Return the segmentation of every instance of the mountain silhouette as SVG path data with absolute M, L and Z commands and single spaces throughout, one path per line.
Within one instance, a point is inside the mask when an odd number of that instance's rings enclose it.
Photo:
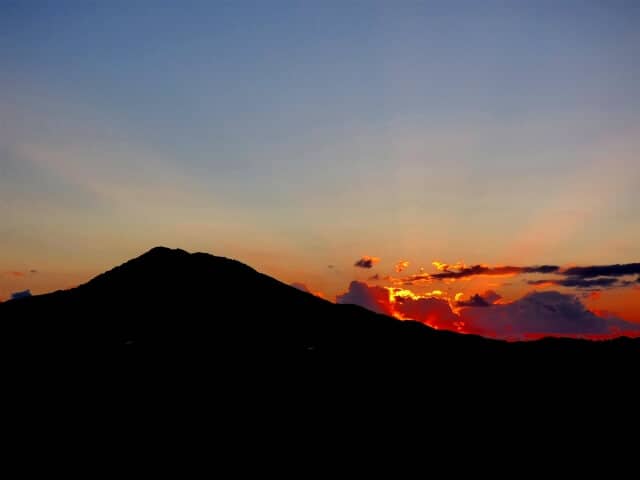
M 334 304 L 280 282 L 237 261 L 210 255 L 158 247 L 73 289 L 0 303 L 0 358 L 5 407 L 18 421 L 16 432 L 25 427 L 20 419 L 30 418 L 43 425 L 59 418 L 58 432 L 68 428 L 68 419 L 81 426 L 90 418 L 97 433 L 108 423 L 121 438 L 127 437 L 132 425 L 144 439 L 172 428 L 206 425 L 202 433 L 217 432 L 221 440 L 243 432 L 261 432 L 264 446 L 288 424 L 290 440 L 317 438 L 321 431 L 339 437 L 336 432 L 355 421 L 363 433 L 384 425 L 420 426 L 435 443 L 456 431 L 475 432 L 480 435 L 519 419 L 531 426 L 550 412 L 557 422 L 583 421 L 576 404 L 595 414 L 635 409 L 635 370 L 640 358 L 640 340 L 624 338 L 598 342 L 570 339 L 546 339 L 528 342 L 506 342 L 433 329 L 414 321 L 401 321 L 351 305 Z
M 77 288 L 0 303 L 0 335 L 3 352 L 33 361 L 46 358 L 48 362 L 64 357 L 94 359 L 114 354 L 117 361 L 156 362 L 174 365 L 187 362 L 194 366 L 227 364 L 255 369 L 271 363 L 307 368 L 316 373 L 322 371 L 343 372 L 347 369 L 375 374 L 395 366 L 407 370 L 429 369 L 431 378 L 455 374 L 510 377 L 506 367 L 516 365 L 536 375 L 544 371 L 555 375 L 604 372 L 610 366 L 637 362 L 640 351 L 640 340 L 624 338 L 600 342 L 552 338 L 529 342 L 508 342 L 436 330 L 417 322 L 401 321 L 351 305 L 334 304 L 285 284 L 234 260 L 202 253 L 189 253 L 183 250 L 157 247 L 144 254 L 98 276 Z

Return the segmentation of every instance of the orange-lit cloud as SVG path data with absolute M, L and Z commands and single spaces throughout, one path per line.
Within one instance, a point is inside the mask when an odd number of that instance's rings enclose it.
M 582 296 L 591 307 L 599 310 L 611 312 L 616 316 L 634 322 L 640 323 L 640 289 L 628 288 L 619 288 L 617 289 L 610 289 L 598 291 L 587 292 Z M 597 298 L 593 297 L 595 294 Z
M 463 262 L 459 261 L 454 264 L 449 264 L 442 262 L 437 261 L 433 261 L 431 265 L 435 266 L 438 271 L 445 272 L 452 271 L 450 270 L 458 271 L 465 270 L 466 266 Z
M 25 273 L 20 271 L 10 271 L 5 273 L 7 275 L 20 278 L 25 276 Z
M 363 256 L 354 263 L 354 266 L 368 269 L 372 268 L 374 264 L 378 263 L 381 260 L 377 257 L 373 257 L 369 256 L 364 255 L 366 256 Z
M 449 265 L 445 263 L 437 261 L 433 261 L 432 263 L 433 267 L 434 265 L 438 271 L 447 271 L 449 267 Z
M 410 263 L 409 261 L 402 260 L 398 262 L 397 262 L 395 266 L 395 271 L 399 273 L 409 267 Z
M 336 303 L 351 304 L 359 305 L 371 311 L 388 315 L 393 315 L 393 309 L 391 305 L 389 290 L 383 287 L 375 286 L 370 286 L 363 282 L 355 281 L 351 281 L 348 291 L 343 294 L 336 297 Z
M 377 308 L 399 319 L 413 318 L 434 327 L 507 339 L 532 339 L 547 335 L 595 338 L 608 338 L 624 333 L 635 336 L 639 327 L 630 322 L 640 322 L 640 300 L 634 290 L 640 283 L 636 274 L 640 267 L 640 263 L 633 263 L 598 266 L 556 265 L 513 266 L 466 265 L 460 261 L 454 264 L 434 260 L 435 273 L 421 272 L 416 274 L 398 277 L 377 275 L 371 279 L 388 282 L 388 300 L 380 290 L 376 302 Z M 534 278 L 518 284 L 476 280 L 479 276 L 489 279 L 531 274 Z M 584 307 L 581 300 L 572 300 L 579 297 L 588 303 L 598 301 L 599 311 L 615 312 L 605 318 Z M 575 295 L 549 291 L 551 286 L 575 290 Z M 542 312 L 534 311 L 540 300 L 548 303 Z M 535 290 L 523 296 L 522 288 L 526 285 L 534 286 Z M 611 292 L 615 290 L 622 293 L 612 298 L 608 292 L 605 301 L 602 291 Z M 505 299 L 495 289 L 508 288 Z M 465 281 L 452 292 L 449 284 Z M 431 301 L 425 299 L 441 299 L 447 306 Z M 360 287 L 360 296 L 367 295 L 366 288 Z M 471 288 L 486 292 L 481 294 L 467 291 Z M 553 323 L 545 327 L 540 323 L 542 319 Z M 539 279 L 541 274 L 556 277 Z M 456 316 L 455 320 L 447 313 L 448 309 Z M 448 288 L 437 287 L 438 283 Z M 626 290 L 630 295 L 621 295 Z M 423 291 L 426 285 L 430 291 Z M 572 328 L 571 321 L 577 322 Z M 603 324 L 599 319 L 606 318 Z

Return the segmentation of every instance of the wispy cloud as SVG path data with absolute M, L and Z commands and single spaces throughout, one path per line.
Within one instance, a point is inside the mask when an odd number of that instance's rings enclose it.
M 401 281 L 408 282 L 430 280 L 442 280 L 467 278 L 477 276 L 500 276 L 539 273 L 554 273 L 558 271 L 560 267 L 553 265 L 531 266 L 498 266 L 492 267 L 480 264 L 472 266 L 457 265 L 452 267 L 446 264 L 438 264 L 437 267 L 439 271 L 431 274 L 427 273 L 423 273 L 407 276 L 401 279 Z
M 119 207 L 141 209 L 176 208 L 176 206 L 201 207 L 205 199 L 211 200 L 214 196 L 203 186 L 193 178 L 188 176 L 177 167 L 175 161 L 145 147 L 131 145 L 130 142 L 106 142 L 77 139 L 72 140 L 24 143 L 16 146 L 16 154 L 53 179 L 62 179 L 69 184 L 77 187 L 101 204 Z
M 562 279 L 551 279 L 531 280 L 527 282 L 530 285 L 539 285 L 548 286 L 553 285 L 578 288 L 582 289 L 591 288 L 608 288 L 616 286 L 626 286 L 626 283 L 616 278 L 607 277 L 588 279 L 572 276 Z
M 394 279 L 394 283 L 408 285 L 421 282 L 448 281 L 479 276 L 507 276 L 514 275 L 547 274 L 557 275 L 559 278 L 550 278 L 527 280 L 528 285 L 541 286 L 560 286 L 570 288 L 582 289 L 627 287 L 640 280 L 623 279 L 622 277 L 640 274 L 640 263 L 633 263 L 598 266 L 574 266 L 563 269 L 556 265 L 516 266 L 490 266 L 482 264 L 467 266 L 460 262 L 453 264 L 448 264 L 440 262 L 432 262 L 438 271 L 434 273 L 427 273 L 423 272 L 416 274 Z
M 6 275 L 18 278 L 21 278 L 25 276 L 25 273 L 20 271 L 9 271 L 4 273 L 6 274 Z
M 493 276 L 522 274 L 533 273 L 552 273 L 557 271 L 560 267 L 551 265 L 518 267 L 516 266 L 503 266 L 491 267 L 484 265 L 476 265 L 469 267 L 464 267 L 458 270 L 452 271 L 448 270 L 430 275 L 435 279 L 461 278 L 482 275 Z

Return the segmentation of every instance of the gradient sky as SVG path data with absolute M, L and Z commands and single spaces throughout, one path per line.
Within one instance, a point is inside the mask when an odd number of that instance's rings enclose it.
M 592 265 L 640 262 L 640 3 L 629 1 L 264 2 L 0 1 L 0 300 L 27 288 L 36 293 L 73 286 L 158 244 L 234 257 L 286 282 L 302 282 L 333 300 L 353 280 L 391 273 L 397 260 L 409 260 L 412 274 L 420 265 L 432 271 L 432 260 L 494 265 Z M 640 290 L 632 288 L 606 290 L 590 308 L 600 305 L 622 317 L 640 322 Z M 474 290 L 503 287 L 511 301 L 535 287 L 518 278 L 516 285 L 478 285 Z M 382 258 L 372 271 L 352 266 L 363 254 Z

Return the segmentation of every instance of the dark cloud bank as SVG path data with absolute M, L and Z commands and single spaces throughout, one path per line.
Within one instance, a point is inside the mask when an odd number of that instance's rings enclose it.
M 570 267 L 563 270 L 558 265 L 524 266 L 525 267 L 509 266 L 490 267 L 485 265 L 477 265 L 459 268 L 445 266 L 443 271 L 431 274 L 423 273 L 412 275 L 400 279 L 402 283 L 409 284 L 416 281 L 458 279 L 479 276 L 489 276 L 535 274 L 553 274 L 559 277 L 527 281 L 531 285 L 552 285 L 582 289 L 612 288 L 629 286 L 633 284 L 634 280 L 624 280 L 620 277 L 635 275 L 640 275 L 640 263 L 630 263 L 599 266 Z M 640 282 L 639 276 L 635 282 Z

